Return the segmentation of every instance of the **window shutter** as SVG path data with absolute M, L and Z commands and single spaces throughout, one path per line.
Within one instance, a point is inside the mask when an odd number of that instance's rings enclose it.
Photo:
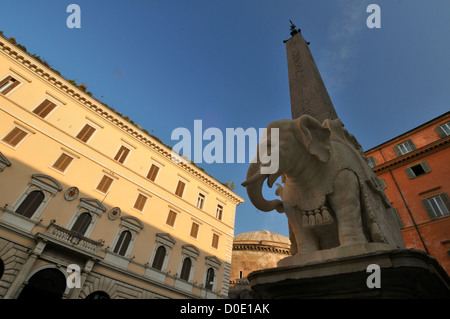
M 442 199 L 442 200 L 448 211 L 450 212 L 450 202 L 448 197 L 446 193 L 443 193 L 438 196 Z
M 435 219 L 436 217 L 436 215 L 429 202 L 428 199 L 422 199 L 422 202 L 425 208 L 428 215 L 429 215 L 430 219 Z
M 407 169 L 406 167 L 406 171 L 405 169 L 407 176 L 408 174 L 409 179 L 412 179 L 416 177 L 415 173 L 413 171 L 409 166 Z
M 441 139 L 442 138 L 443 138 L 447 136 L 446 132 L 445 132 L 441 126 L 438 126 L 435 128 Z
M 412 140 L 413 139 L 409 139 L 405 142 L 407 142 L 413 151 L 417 149 L 415 145 Z
M 401 153 L 400 149 L 398 145 L 395 145 L 394 148 L 394 150 L 397 156 L 398 157 L 402 156 L 402 151 Z
M 425 162 L 421 162 L 420 164 L 424 170 L 426 174 L 427 173 L 431 171 L 431 170 L 427 163 Z

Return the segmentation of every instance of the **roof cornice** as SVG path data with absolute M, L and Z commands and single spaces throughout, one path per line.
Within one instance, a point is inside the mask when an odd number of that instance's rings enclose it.
M 447 136 L 427 145 L 401 156 L 386 162 L 373 167 L 373 171 L 377 174 L 381 174 L 398 167 L 401 167 L 419 159 L 432 154 L 446 148 L 450 146 L 450 136 Z

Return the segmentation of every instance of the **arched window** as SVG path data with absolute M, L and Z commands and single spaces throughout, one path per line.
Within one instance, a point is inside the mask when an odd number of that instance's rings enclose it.
M 122 256 L 125 256 L 127 250 L 132 238 L 132 235 L 130 231 L 126 230 L 121 233 L 119 238 L 117 242 L 113 252 L 118 254 Z
M 15 212 L 19 214 L 29 218 L 33 215 L 44 200 L 45 196 L 43 192 L 38 190 L 37 190 L 30 192 L 25 199 L 16 210 Z
M 71 230 L 76 232 L 81 235 L 85 235 L 84 234 L 86 231 L 92 220 L 92 216 L 90 213 L 86 212 L 80 214 L 75 222 L 72 227 Z
M 161 270 L 163 266 L 166 253 L 166 250 L 164 246 L 159 246 L 157 249 L 153 262 L 152 267 L 158 270 Z
M 215 273 L 213 268 L 211 267 L 210 267 L 207 272 L 206 279 L 205 288 L 208 290 L 212 290 L 214 282 Z
M 188 281 L 189 280 L 190 272 L 192 264 L 192 262 L 190 258 L 188 257 L 186 257 L 183 262 L 180 278 L 181 279 Z

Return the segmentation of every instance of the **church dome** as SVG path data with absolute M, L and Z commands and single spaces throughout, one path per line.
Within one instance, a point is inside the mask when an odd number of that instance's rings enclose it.
M 279 234 L 265 230 L 263 231 L 256 231 L 239 234 L 234 237 L 234 243 L 261 244 L 269 245 L 272 244 L 281 244 L 282 246 L 291 244 L 289 238 Z

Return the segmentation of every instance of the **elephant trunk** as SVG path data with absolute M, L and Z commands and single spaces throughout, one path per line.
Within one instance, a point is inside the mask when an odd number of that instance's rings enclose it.
M 275 209 L 279 210 L 283 203 L 279 200 L 274 200 L 268 201 L 263 197 L 262 192 L 263 182 L 270 176 L 268 175 L 261 174 L 260 169 L 260 165 L 257 163 L 251 163 L 248 170 L 247 175 L 247 180 L 241 185 L 247 188 L 247 193 L 252 203 L 257 209 L 262 211 L 267 212 L 271 211 Z

